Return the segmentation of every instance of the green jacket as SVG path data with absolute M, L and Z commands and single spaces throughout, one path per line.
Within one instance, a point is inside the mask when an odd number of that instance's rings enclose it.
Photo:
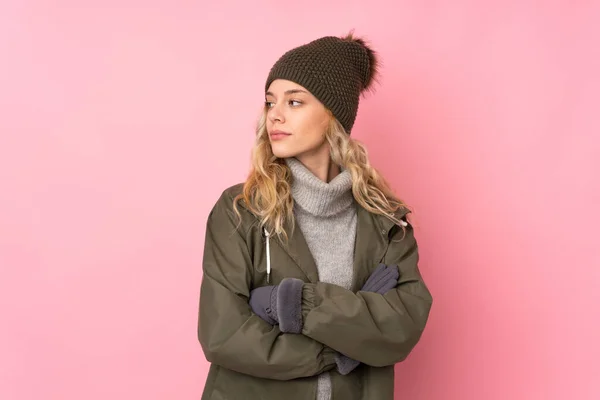
M 317 374 L 330 370 L 332 386 L 332 400 L 392 400 L 394 389 L 394 364 L 405 359 L 419 340 L 426 324 L 432 303 L 432 298 L 418 270 L 418 249 L 411 224 L 406 227 L 406 233 L 387 218 L 370 213 L 357 204 L 357 232 L 354 261 L 354 280 L 352 290 L 318 281 L 316 264 L 297 224 L 287 243 L 271 237 L 270 249 L 271 269 L 270 283 L 275 285 L 288 276 L 306 281 L 303 290 L 303 311 L 304 325 L 302 334 L 283 333 L 254 314 L 248 304 L 250 291 L 254 288 L 267 285 L 266 272 L 266 239 L 256 217 L 241 205 L 242 222 L 236 230 L 238 220 L 232 209 L 233 198 L 242 191 L 242 183 L 225 190 L 209 214 L 205 240 L 199 314 L 198 337 L 206 358 L 211 364 L 202 397 L 203 400 L 316 400 Z M 384 295 L 359 291 L 371 273 L 380 262 L 399 265 L 400 275 L 397 287 Z M 340 375 L 335 368 L 336 350 L 362 363 L 348 375 Z M 396 217 L 402 217 L 408 212 L 404 208 Z

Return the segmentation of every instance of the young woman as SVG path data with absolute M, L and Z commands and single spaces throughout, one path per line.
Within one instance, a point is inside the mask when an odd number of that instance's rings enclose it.
M 362 92 L 371 89 L 376 78 L 378 64 L 376 54 L 363 40 L 350 34 L 342 38 L 327 36 L 288 51 L 273 65 L 266 82 L 264 111 L 258 125 L 252 156 L 252 169 L 246 181 L 225 190 L 208 216 L 204 253 L 198 335 L 205 356 L 211 364 L 202 399 L 207 400 L 285 399 L 290 400 L 392 400 L 394 391 L 394 364 L 405 359 L 419 340 L 427 321 L 433 300 L 418 270 L 418 250 L 412 227 L 406 217 L 408 210 L 369 162 L 365 148 L 350 136 Z

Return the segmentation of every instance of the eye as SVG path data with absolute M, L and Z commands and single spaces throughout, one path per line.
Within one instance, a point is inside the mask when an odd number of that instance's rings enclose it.
M 295 100 L 291 100 L 290 99 L 289 104 L 295 107 L 301 105 L 302 103 L 301 101 Z
M 265 107 L 267 108 L 271 108 L 273 106 L 273 102 L 265 101 Z

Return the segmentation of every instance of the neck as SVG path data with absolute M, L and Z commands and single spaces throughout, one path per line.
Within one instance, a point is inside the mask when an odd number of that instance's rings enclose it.
M 327 145 L 322 148 L 326 151 L 321 151 L 320 154 L 308 155 L 299 155 L 295 158 L 302 163 L 312 174 L 323 182 L 328 183 L 336 177 L 340 172 L 339 166 L 332 162 Z

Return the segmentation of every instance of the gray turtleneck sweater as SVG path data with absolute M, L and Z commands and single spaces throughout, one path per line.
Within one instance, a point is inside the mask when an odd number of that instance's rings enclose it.
M 320 281 L 338 285 L 347 289 L 351 288 L 353 277 L 353 255 L 356 232 L 356 209 L 351 189 L 352 181 L 349 171 L 344 170 L 328 183 L 323 182 L 295 158 L 284 159 L 292 172 L 293 179 L 291 190 L 294 201 L 294 210 L 296 221 L 304 236 L 316 264 Z M 329 373 L 325 372 L 318 377 L 318 387 L 317 400 L 329 400 L 331 396 L 331 383 Z

